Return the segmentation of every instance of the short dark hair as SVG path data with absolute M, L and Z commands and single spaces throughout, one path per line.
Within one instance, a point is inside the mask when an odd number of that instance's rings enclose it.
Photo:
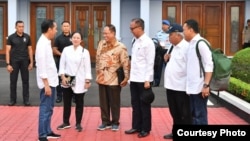
M 55 21 L 51 19 L 47 19 L 43 21 L 41 25 L 41 29 L 42 33 L 46 33 L 47 32 L 49 28 L 53 28 L 54 26 Z
M 195 33 L 199 33 L 199 25 L 197 21 L 193 19 L 189 19 L 184 22 L 184 24 L 185 22 L 188 28 L 192 28 L 193 29 Z
M 104 27 L 108 27 L 111 32 L 114 32 L 115 36 L 116 34 L 116 29 L 114 25 L 113 24 L 109 24 Z
M 250 22 L 250 18 L 249 20 L 248 18 L 247 23 Z
M 23 21 L 19 20 L 17 22 L 16 20 L 15 26 L 17 26 L 17 24 L 21 23 L 25 23 Z
M 65 23 L 71 24 L 70 23 L 69 21 L 62 21 L 61 25 L 63 25 Z
M 71 34 L 71 39 L 73 35 L 77 33 L 79 33 L 82 40 L 83 40 L 83 36 L 81 32 L 80 31 L 76 31 Z
M 140 18 L 135 18 L 131 20 L 131 22 L 135 22 L 135 23 L 137 26 L 142 28 L 143 31 L 144 29 L 145 24 L 144 26 L 144 20 Z

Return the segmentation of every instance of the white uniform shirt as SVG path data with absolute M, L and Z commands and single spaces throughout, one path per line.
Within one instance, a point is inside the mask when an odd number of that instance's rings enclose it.
M 54 60 L 53 55 L 51 44 L 51 40 L 50 40 L 45 36 L 42 34 L 39 39 L 36 46 L 35 58 L 36 62 L 36 72 L 37 84 L 40 89 L 44 88 L 44 84 L 42 80 L 47 78 L 48 82 L 51 87 L 55 87 L 57 86 L 59 82 L 58 77 L 56 65 Z
M 171 53 L 171 56 L 169 61 L 166 66 L 164 74 L 164 86 L 167 90 L 168 89 L 179 91 L 186 91 L 186 64 L 187 60 L 186 56 L 189 44 L 186 40 L 183 39 L 182 41 L 175 46 L 174 47 Z
M 134 43 L 132 48 L 131 65 L 130 77 L 130 81 L 137 82 L 143 82 L 148 81 L 152 82 L 153 81 L 154 65 L 155 51 L 155 47 L 153 42 L 151 38 L 150 38 L 145 34 L 143 34 L 140 38 L 136 39 Z
M 196 49 L 196 44 L 199 39 L 201 39 L 203 38 L 199 35 L 201 34 L 197 34 L 190 42 L 188 49 L 187 58 L 187 88 L 186 90 L 187 94 L 199 94 L 203 88 L 204 80 L 203 72 L 200 69 L 199 60 L 197 56 Z M 213 66 L 212 55 L 210 50 L 206 43 L 201 41 L 200 43 L 199 41 L 199 50 L 201 57 L 202 60 L 201 60 L 204 67 L 205 72 L 213 72 Z M 199 76 L 201 75 L 200 73 L 202 72 L 202 77 Z
M 70 76 L 75 76 L 76 83 L 74 88 L 73 89 L 75 94 L 80 93 L 84 93 L 88 90 L 84 88 L 85 84 L 85 79 L 92 79 L 91 68 L 90 55 L 88 50 L 83 48 L 82 46 L 78 46 L 75 50 L 72 44 L 71 46 L 65 47 L 63 51 L 60 59 L 59 74 L 59 75 L 66 74 Z

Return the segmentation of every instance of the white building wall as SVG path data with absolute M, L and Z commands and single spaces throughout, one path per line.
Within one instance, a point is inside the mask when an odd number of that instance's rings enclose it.
M 30 4 L 29 0 L 19 0 L 17 4 L 17 20 L 22 20 L 24 23 L 24 32 L 30 34 L 30 16 L 27 15 L 30 15 Z
M 246 0 L 245 3 L 245 20 L 244 27 L 246 25 L 247 19 L 250 19 L 250 13 L 249 15 L 250 11 L 250 0 Z
M 130 23 L 133 18 L 137 18 L 140 17 L 140 0 L 121 0 L 121 11 L 120 9 L 121 15 L 121 20 L 120 24 L 121 24 L 120 28 L 121 34 L 121 42 L 123 42 L 126 46 L 128 50 L 129 55 L 131 55 L 131 43 L 133 35 L 132 34 L 129 27 L 130 27 Z
M 145 31 L 150 37 L 154 37 L 157 32 L 161 29 L 162 13 L 162 1 L 171 1 L 169 0 L 53 0 L 53 2 L 112 2 L 111 15 L 111 22 L 116 26 L 117 30 L 117 38 L 121 41 L 127 46 L 129 54 L 131 54 L 131 41 L 133 36 L 130 31 L 129 26 L 131 19 L 138 17 L 142 18 L 145 22 Z M 25 24 L 25 32 L 29 34 L 30 32 L 30 2 L 51 2 L 51 0 L 8 0 L 8 14 L 9 12 L 8 19 L 8 35 L 12 34 L 15 30 L 15 24 L 16 20 L 23 20 Z M 250 19 L 250 4 L 250 0 L 245 0 L 245 25 L 247 19 Z M 190 0 L 181 0 L 184 1 L 192 1 Z M 0 0 L 1 2 L 6 0 Z M 213 1 L 219 1 L 215 0 Z
M 140 3 L 141 10 L 140 12 L 140 16 L 144 21 L 144 26 L 145 24 L 144 31 L 147 35 L 149 35 L 149 26 L 150 18 L 149 14 L 150 15 L 149 13 L 151 12 L 150 9 L 150 0 L 141 0 Z
M 111 0 L 111 24 L 113 24 L 116 28 L 116 37 L 119 41 L 121 39 L 120 32 L 120 20 L 121 22 L 120 18 L 121 20 L 120 16 L 121 18 L 120 5 L 120 0 Z
M 149 35 L 151 38 L 155 37 L 155 35 L 160 29 L 161 31 L 162 25 L 162 1 L 160 0 L 151 0 L 150 3 L 150 11 L 149 15 L 150 13 L 149 28 Z
M 15 32 L 15 23 L 17 19 L 17 0 L 8 0 L 8 36 Z

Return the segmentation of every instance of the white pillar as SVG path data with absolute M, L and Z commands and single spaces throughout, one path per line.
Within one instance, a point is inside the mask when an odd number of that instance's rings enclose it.
M 116 28 L 116 38 L 119 40 L 121 40 L 120 29 L 121 28 L 120 25 L 121 27 L 120 20 L 120 0 L 111 0 L 111 24 L 113 24 Z
M 245 0 L 245 19 L 244 26 L 248 25 L 247 24 L 247 20 L 250 19 L 250 14 L 249 16 L 250 10 L 249 6 L 250 8 L 250 1 L 249 0 Z
M 147 35 L 149 35 L 149 28 L 150 14 L 149 15 L 150 9 L 150 0 L 141 0 L 140 3 L 141 1 L 140 6 L 140 16 L 144 21 L 145 25 L 145 29 L 144 30 Z
M 16 31 L 15 28 L 15 23 L 17 19 L 17 8 L 18 10 L 17 5 L 17 0 L 8 0 L 8 35 L 9 35 L 15 32 Z

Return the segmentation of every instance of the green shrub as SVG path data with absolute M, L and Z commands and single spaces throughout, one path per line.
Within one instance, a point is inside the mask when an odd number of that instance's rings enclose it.
M 250 70 L 249 72 L 250 68 L 250 48 L 245 48 L 247 49 L 243 49 L 237 52 L 234 56 L 232 60 L 232 77 L 234 77 L 243 81 L 247 83 L 250 83 Z
M 250 103 L 250 84 L 247 83 L 242 81 L 239 79 L 232 77 L 230 79 L 230 83 L 228 89 L 229 92 L 234 95 L 240 98 L 245 100 Z

